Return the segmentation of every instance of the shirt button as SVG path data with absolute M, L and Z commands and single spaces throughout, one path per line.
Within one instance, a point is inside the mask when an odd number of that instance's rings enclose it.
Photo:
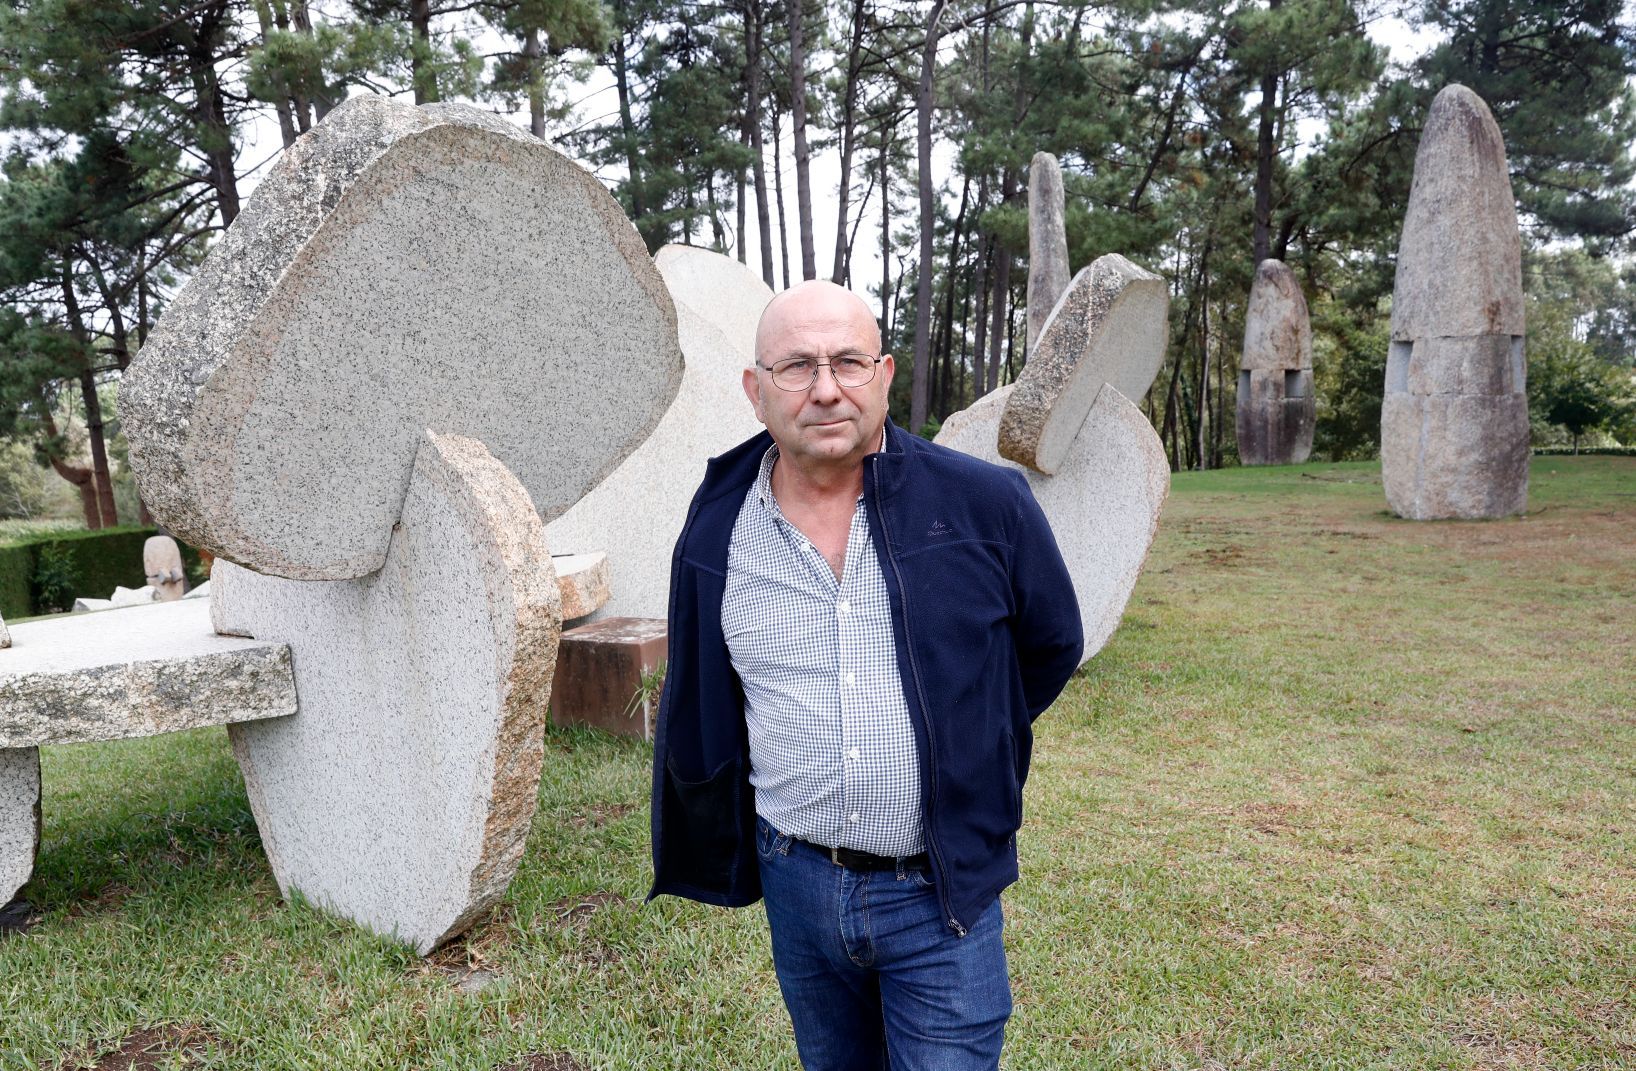
M 849 600 L 843 599 L 838 602 L 838 611 L 841 613 L 845 613 L 849 612 Z
M 851 685 L 855 684 L 855 674 L 849 671 L 845 675 L 845 682 L 847 685 Z
M 860 757 L 860 752 L 858 748 L 854 747 L 848 753 L 848 758 L 852 760 L 858 760 Z
M 849 815 L 849 822 L 854 823 L 860 822 L 861 815 L 855 812 Z

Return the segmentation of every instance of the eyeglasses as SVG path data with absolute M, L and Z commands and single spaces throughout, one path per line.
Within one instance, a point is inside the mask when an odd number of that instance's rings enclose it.
M 757 362 L 758 366 L 771 374 L 774 385 L 785 391 L 796 392 L 807 390 L 816 382 L 821 368 L 828 366 L 837 384 L 843 387 L 860 387 L 872 381 L 882 358 L 860 353 L 845 353 L 830 357 L 827 361 L 809 357 L 793 357 L 779 361 L 770 366 Z

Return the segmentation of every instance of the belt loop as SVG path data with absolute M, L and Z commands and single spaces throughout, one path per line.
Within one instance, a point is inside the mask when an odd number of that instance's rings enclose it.
M 829 849 L 830 858 L 833 864 L 837 866 L 842 865 L 839 858 L 839 846 L 834 846 Z

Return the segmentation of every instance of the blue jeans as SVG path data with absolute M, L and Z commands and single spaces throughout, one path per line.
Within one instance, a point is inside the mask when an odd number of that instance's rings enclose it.
M 930 875 L 917 870 L 867 872 L 845 869 L 831 862 L 826 852 L 779 832 L 758 818 L 758 852 L 776 974 L 792 1020 L 800 1058 L 806 1071 L 990 1071 L 997 1067 L 1012 1003 L 1002 939 L 1002 912 L 997 899 L 961 938 L 947 926 Z

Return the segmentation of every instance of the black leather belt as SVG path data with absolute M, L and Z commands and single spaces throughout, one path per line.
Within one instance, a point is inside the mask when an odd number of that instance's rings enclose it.
M 845 868 L 860 871 L 878 871 L 895 872 L 901 863 L 903 870 L 929 871 L 930 867 L 928 854 L 924 852 L 913 855 L 898 857 L 888 857 L 846 848 L 818 845 L 795 838 L 797 842 L 812 848 L 828 857 L 832 863 Z

